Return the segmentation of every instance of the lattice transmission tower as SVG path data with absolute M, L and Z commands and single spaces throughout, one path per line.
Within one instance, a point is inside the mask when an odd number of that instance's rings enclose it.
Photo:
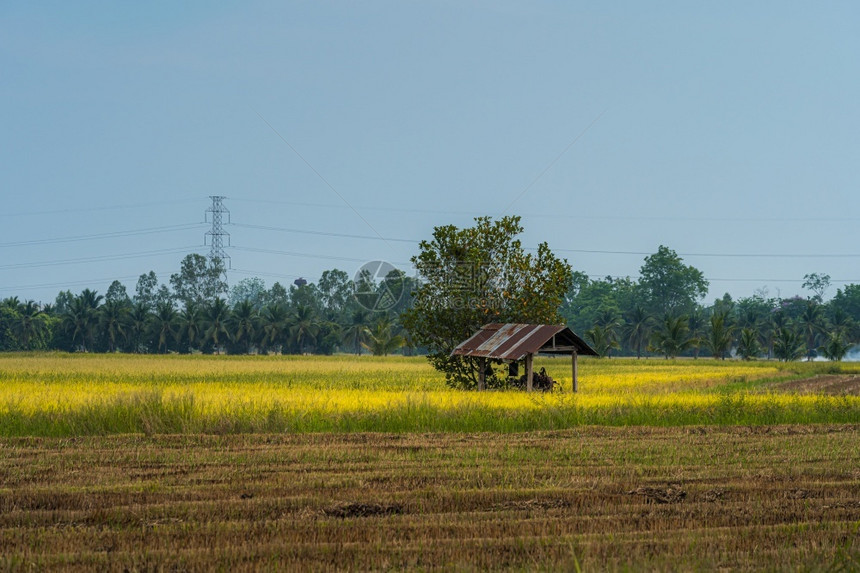
M 230 245 L 230 234 L 224 231 L 225 217 L 226 215 L 226 224 L 230 224 L 230 211 L 224 207 L 223 202 L 226 196 L 210 196 L 213 205 L 205 211 L 206 222 L 211 222 L 211 230 L 205 233 L 204 244 L 210 246 L 209 257 L 213 264 L 219 260 L 223 267 L 226 281 L 226 270 L 231 267 L 231 259 L 224 249 L 225 245 L 225 236 L 228 248 Z

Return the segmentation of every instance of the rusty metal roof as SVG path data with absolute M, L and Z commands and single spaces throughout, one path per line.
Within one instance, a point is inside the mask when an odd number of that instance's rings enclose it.
M 478 332 L 455 348 L 451 355 L 471 356 L 507 360 L 522 360 L 527 354 L 544 353 L 570 353 L 574 350 L 580 355 L 598 355 L 590 346 L 566 326 L 561 325 L 511 324 L 492 323 L 483 326 Z

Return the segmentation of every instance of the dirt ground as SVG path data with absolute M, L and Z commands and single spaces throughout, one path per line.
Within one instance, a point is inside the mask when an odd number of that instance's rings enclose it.
M 765 389 L 769 391 L 808 394 L 847 395 L 860 395 L 860 375 L 852 374 L 834 374 L 832 375 L 822 375 L 810 378 L 770 384 Z

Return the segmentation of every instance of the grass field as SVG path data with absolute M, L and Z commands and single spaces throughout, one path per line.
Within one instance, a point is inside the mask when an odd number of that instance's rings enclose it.
M 853 571 L 860 567 L 860 365 L 713 361 L 582 360 L 579 393 L 465 392 L 450 390 L 422 358 L 0 355 L 0 570 L 208 571 L 213 570 L 632 570 L 732 570 Z M 537 362 L 569 388 L 569 361 L 545 359 Z
M 770 381 L 805 378 L 822 373 L 860 374 L 860 364 L 741 362 L 706 360 L 581 360 L 579 393 L 465 392 L 446 389 L 443 378 L 420 357 L 254 357 L 86 355 L 0 355 L 0 436 L 68 436 L 136 433 L 358 432 L 505 431 L 557 430 L 585 425 L 648 426 L 826 423 L 849 423 L 860 420 L 860 396 L 767 392 Z M 570 361 L 546 358 L 536 362 L 570 389 Z

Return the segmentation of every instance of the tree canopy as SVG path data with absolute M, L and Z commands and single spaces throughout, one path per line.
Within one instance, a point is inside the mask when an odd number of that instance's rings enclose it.
M 470 388 L 477 386 L 478 361 L 451 355 L 452 350 L 484 324 L 491 322 L 542 323 L 559 324 L 562 320 L 559 309 L 571 278 L 571 269 L 566 261 L 555 256 L 546 243 L 541 243 L 535 253 L 526 253 L 517 237 L 523 230 L 518 216 L 507 216 L 495 221 L 488 217 L 475 218 L 475 226 L 460 229 L 452 225 L 436 227 L 431 240 L 422 241 L 419 246 L 420 253 L 411 259 L 419 274 L 420 285 L 414 293 L 413 306 L 401 315 L 403 323 L 418 344 L 427 347 L 430 363 L 445 374 L 449 385 Z M 491 376 L 487 381 L 490 386 L 495 379 Z

